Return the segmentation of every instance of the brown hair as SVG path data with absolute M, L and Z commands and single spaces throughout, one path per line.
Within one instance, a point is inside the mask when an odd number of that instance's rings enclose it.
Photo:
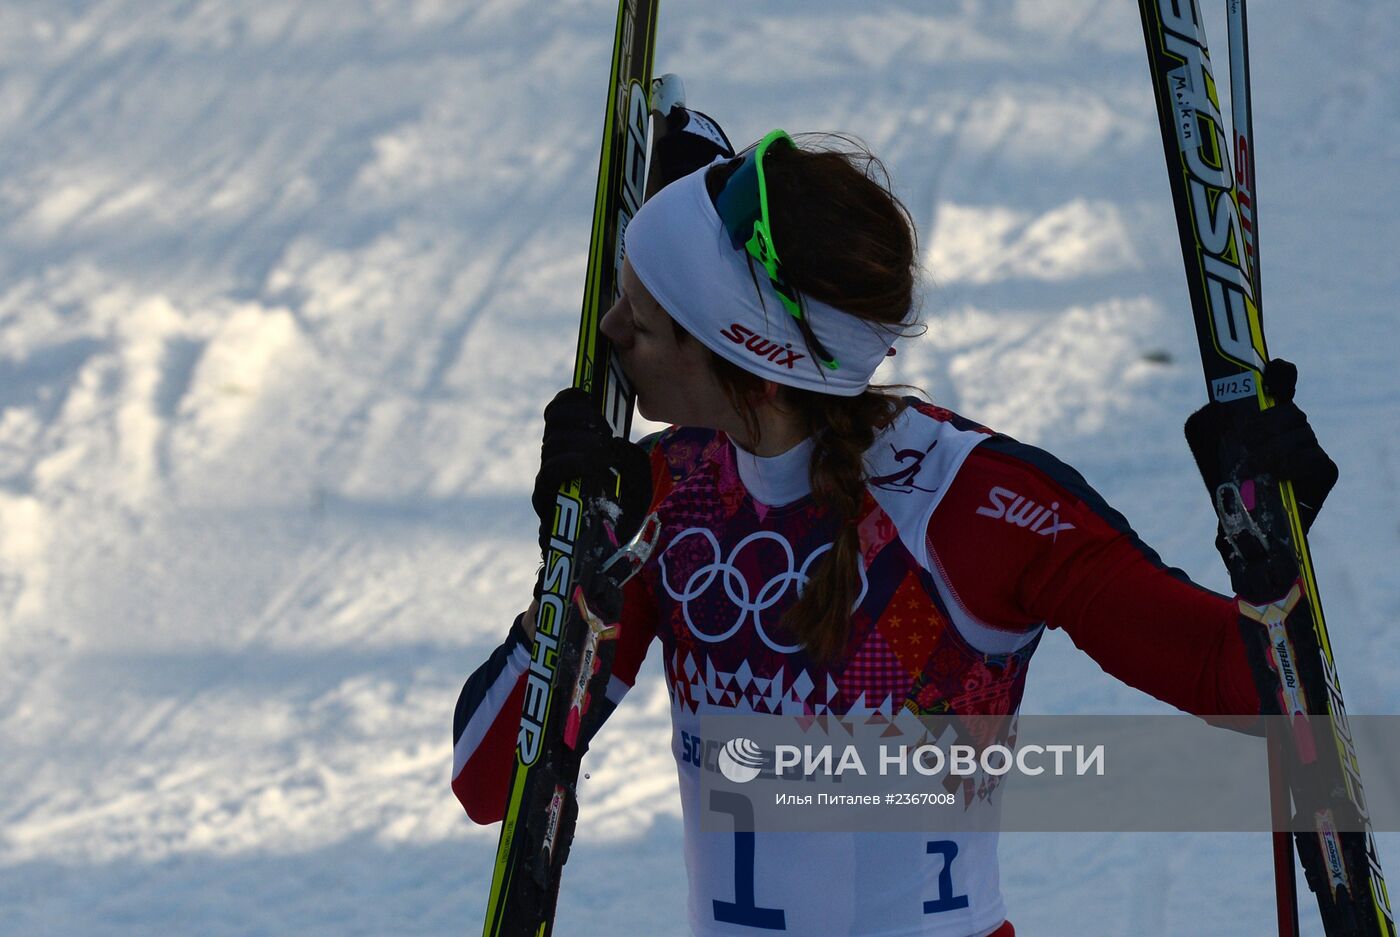
M 771 147 L 764 160 L 773 242 L 789 281 L 799 292 L 902 335 L 917 331 L 914 303 L 918 280 L 917 236 L 908 209 L 891 193 L 885 166 L 859 142 L 846 137 L 826 137 L 820 149 Z M 831 659 L 842 651 L 848 638 L 851 611 L 859 595 L 860 544 L 857 524 L 866 494 L 863 457 L 877 436 L 906 406 L 891 388 L 873 386 L 858 396 L 846 397 L 781 386 L 781 405 L 799 414 L 815 444 L 809 470 L 813 496 L 836 520 L 837 530 L 832 549 L 820 559 L 797 604 L 785 615 L 784 623 L 815 659 Z M 759 428 L 755 407 L 766 381 L 711 353 L 718 379 L 756 443 Z

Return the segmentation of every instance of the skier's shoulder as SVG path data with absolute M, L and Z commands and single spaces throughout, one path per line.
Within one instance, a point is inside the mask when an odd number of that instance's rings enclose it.
M 1064 498 L 1079 502 L 1098 503 L 1100 497 L 1077 470 L 1050 452 L 1002 433 L 991 433 L 968 458 L 961 480 L 967 486 L 979 488 L 987 492 L 1009 488 Z
M 937 499 L 959 472 L 969 453 L 992 434 L 990 430 L 947 409 L 914 397 L 905 397 L 898 415 L 876 435 L 865 455 L 867 482 L 872 494 L 889 512 L 923 514 Z
M 971 452 L 929 526 L 928 536 L 949 543 L 969 536 L 990 542 L 1010 538 L 1023 546 L 1025 533 L 1038 535 L 1028 541 L 1044 548 L 1076 549 L 1088 535 L 1093 540 L 1114 539 L 1122 534 L 1145 551 L 1127 521 L 1076 469 L 1048 451 L 997 432 L 987 437 Z
M 902 398 L 903 407 L 900 417 L 909 417 L 913 420 L 935 424 L 950 431 L 969 432 L 985 436 L 993 436 L 993 430 L 952 410 L 915 396 L 906 396 Z
M 1011 514 L 1016 525 L 1025 511 L 1043 507 L 1047 530 L 1055 512 L 1075 508 L 1106 518 L 1115 528 L 1123 522 L 1075 469 L 1049 452 L 999 432 L 944 407 L 913 398 L 906 398 L 903 412 L 878 439 L 868 455 L 872 491 L 888 512 L 900 508 L 899 501 L 923 499 L 922 511 L 911 512 L 911 519 L 922 521 L 916 529 L 932 534 L 939 529 L 959 540 L 970 531 Z M 995 526 L 991 532 L 1006 534 Z

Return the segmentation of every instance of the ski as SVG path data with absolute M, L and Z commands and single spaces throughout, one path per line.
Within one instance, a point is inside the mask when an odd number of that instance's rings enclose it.
M 611 538 L 609 491 L 588 489 L 575 479 L 558 492 L 550 547 L 545 562 L 524 705 L 483 930 L 484 937 L 547 937 L 552 931 L 562 868 L 568 856 L 577 816 L 577 780 L 590 718 L 600 709 L 591 705 L 605 694 L 611 668 L 614 630 L 607 621 L 614 610 L 594 611 L 594 598 L 620 578 L 606 564 L 621 553 Z M 619 0 L 573 384 L 588 392 L 617 436 L 629 433 L 634 394 L 598 325 L 618 294 L 624 229 L 645 198 L 652 60 L 659 0 Z
M 1249 62 L 1246 0 L 1227 0 L 1227 13 L 1231 116 L 1235 186 L 1243 245 L 1247 258 L 1255 304 L 1262 317 L 1262 287 L 1258 243 L 1258 210 L 1255 180 L 1251 85 Z M 1299 922 L 1296 877 L 1292 837 L 1288 830 L 1291 811 L 1291 798 L 1286 779 L 1286 742 L 1276 730 L 1268 736 L 1273 851 L 1276 891 L 1276 910 L 1280 937 L 1299 937 Z
M 1396 933 L 1308 548 L 1291 485 L 1267 477 L 1245 478 L 1235 475 L 1212 493 L 1223 533 L 1233 549 L 1231 575 L 1247 578 L 1259 594 L 1240 600 L 1242 634 L 1267 715 L 1289 717 L 1291 727 L 1278 748 L 1293 808 L 1294 842 L 1328 936 L 1395 937 Z M 1260 309 L 1256 200 L 1243 0 L 1228 0 L 1231 25 L 1234 126 L 1227 136 L 1197 0 L 1139 0 L 1149 63 L 1208 395 L 1232 414 L 1272 407 L 1260 377 L 1268 359 Z M 1222 464 L 1237 464 L 1240 452 L 1224 452 Z M 1246 557 L 1245 545 L 1262 548 L 1262 557 Z M 1281 929 L 1287 929 L 1285 902 L 1280 894 Z

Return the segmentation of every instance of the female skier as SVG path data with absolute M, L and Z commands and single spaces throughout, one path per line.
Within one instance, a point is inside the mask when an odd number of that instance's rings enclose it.
M 535 503 L 545 544 L 559 484 L 580 474 L 622 478 L 624 497 L 649 505 L 620 524 L 622 537 L 653 512 L 661 529 L 651 559 L 625 586 L 615 664 L 603 715 L 622 700 L 653 640 L 659 640 L 672 704 L 673 740 L 684 811 L 690 926 L 699 935 L 757 934 L 1012 937 L 999 888 L 995 834 L 949 834 L 934 851 L 927 835 L 758 833 L 741 836 L 700 830 L 699 718 L 716 712 L 1008 715 L 1019 707 L 1030 657 L 1046 627 L 1062 629 L 1108 673 L 1190 714 L 1252 716 L 1261 708 L 1239 635 L 1236 604 L 1166 567 L 1080 475 L 1054 457 L 930 404 L 869 385 L 876 367 L 913 328 L 918 257 L 912 222 L 868 154 L 803 149 L 778 130 L 736 158 L 709 119 L 690 113 L 684 173 L 645 204 L 627 230 L 620 298 L 602 320 L 646 417 L 674 425 L 637 447 L 614 439 L 580 393 L 564 391 L 549 405 Z M 464 687 L 455 718 L 454 791 L 476 823 L 501 820 L 533 643 L 534 605 Z M 1311 467 L 1294 485 L 1312 518 L 1336 475 L 1301 412 L 1291 402 L 1291 374 L 1275 365 L 1268 371 L 1283 402 L 1252 428 L 1266 457 L 1254 469 L 1288 477 L 1290 464 Z

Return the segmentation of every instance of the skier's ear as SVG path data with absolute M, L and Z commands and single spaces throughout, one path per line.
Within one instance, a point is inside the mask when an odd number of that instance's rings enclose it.
M 741 390 L 742 400 L 747 409 L 754 410 L 765 405 L 773 405 L 783 409 L 786 402 L 786 398 L 781 386 L 772 380 L 758 380 Z

